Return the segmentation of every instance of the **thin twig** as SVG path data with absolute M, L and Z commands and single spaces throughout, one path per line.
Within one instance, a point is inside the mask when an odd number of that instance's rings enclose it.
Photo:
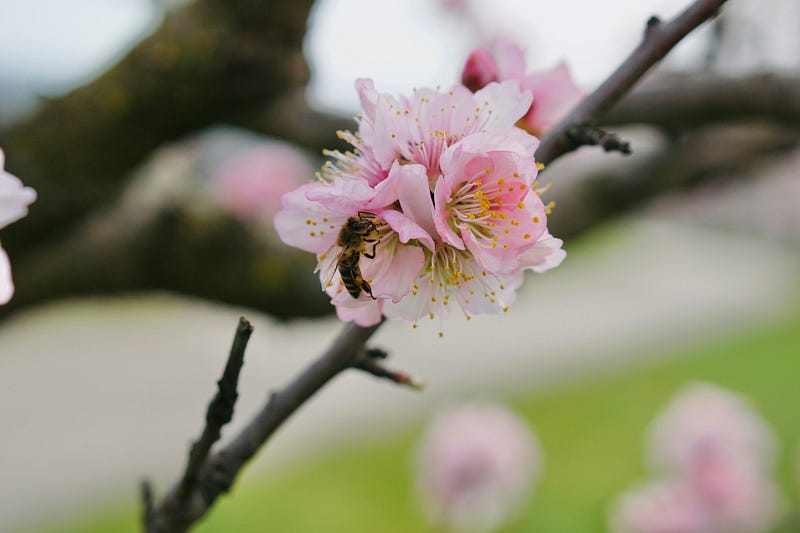
M 196 488 L 186 500 L 188 505 L 185 513 L 175 513 L 176 489 L 171 490 L 156 508 L 156 531 L 185 531 L 197 520 L 207 513 L 219 495 L 229 491 L 240 470 L 286 419 L 330 380 L 345 369 L 352 367 L 364 350 L 365 343 L 382 323 L 364 328 L 348 322 L 330 347 L 297 377 L 280 391 L 272 393 L 266 404 L 227 446 L 215 453 L 207 460 L 198 477 Z M 572 149 L 565 132 L 572 124 L 588 122 L 610 107 L 654 64 L 658 61 L 682 38 L 705 20 L 713 16 L 725 0 L 698 0 L 670 23 L 663 25 L 655 19 L 651 19 L 644 42 L 625 61 L 610 78 L 591 94 L 563 121 L 555 127 L 544 137 L 536 155 L 537 161 L 547 164 Z
M 352 367 L 366 372 L 376 377 L 389 380 L 397 384 L 409 387 L 416 390 L 421 390 L 425 388 L 425 382 L 403 372 L 387 369 L 378 361 L 386 359 L 388 353 L 382 350 L 373 348 L 366 351 L 365 356 L 361 357 L 353 363 Z
M 177 506 L 178 491 L 176 487 L 166 494 L 156 508 L 156 526 L 152 531 L 163 532 L 185 531 L 211 508 L 218 496 L 228 491 L 233 484 L 240 470 L 286 419 L 308 399 L 325 385 L 332 378 L 350 366 L 362 352 L 364 345 L 380 324 L 365 329 L 349 322 L 326 351 L 298 376 L 282 389 L 271 394 L 268 401 L 231 442 L 209 457 L 199 474 L 196 487 L 185 499 L 185 506 Z M 180 508 L 185 512 L 177 512 Z
M 695 28 L 707 20 L 715 16 L 726 0 L 697 0 L 683 12 L 668 23 L 663 23 L 653 16 L 648 22 L 643 40 L 621 65 L 612 73 L 610 77 L 588 96 L 565 118 L 544 137 L 536 153 L 536 161 L 547 164 L 575 148 L 566 133 L 573 124 L 589 123 L 615 104 L 649 69 L 663 58 L 676 44 Z
M 222 427 L 232 419 L 235 405 L 238 395 L 237 389 L 240 371 L 243 365 L 245 350 L 253 329 L 252 324 L 243 317 L 240 317 L 236 332 L 223 375 L 217 383 L 218 391 L 208 406 L 205 426 L 199 439 L 192 445 L 184 474 L 177 488 L 176 497 L 178 501 L 184 501 L 195 487 L 198 475 L 206 460 L 213 444 L 219 440 Z

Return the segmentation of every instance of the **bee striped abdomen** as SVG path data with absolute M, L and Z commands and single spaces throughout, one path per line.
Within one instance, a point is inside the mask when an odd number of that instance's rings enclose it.
M 360 252 L 349 253 L 341 257 L 338 267 L 342 282 L 350 295 L 354 298 L 358 298 L 362 290 L 372 296 L 371 288 L 368 282 L 363 279 L 359 266 Z

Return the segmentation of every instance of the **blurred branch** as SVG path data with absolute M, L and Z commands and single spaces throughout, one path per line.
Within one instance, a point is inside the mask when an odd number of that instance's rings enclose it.
M 229 491 L 240 470 L 275 431 L 295 410 L 341 371 L 358 364 L 359 358 L 363 356 L 365 344 L 382 323 L 369 327 L 361 327 L 351 323 L 346 324 L 329 349 L 317 359 L 283 390 L 273 393 L 267 403 L 229 444 L 211 456 L 198 477 L 197 488 L 186 500 L 187 504 L 180 513 L 174 513 L 177 491 L 174 487 L 160 502 L 150 509 L 149 516 L 154 520 L 148 531 L 161 532 L 184 531 L 209 510 L 219 495 Z M 561 146 L 559 139 L 566 139 L 566 129 L 577 122 L 587 122 L 610 107 L 639 77 L 629 74 L 615 77 L 618 87 L 614 87 L 613 77 L 586 98 L 592 105 L 579 107 L 580 113 L 570 115 L 573 119 L 559 124 L 543 139 L 542 146 L 549 147 L 537 154 L 537 160 L 547 164 L 570 150 L 570 146 Z M 713 14 L 723 1 L 697 0 L 688 10 L 666 26 L 672 29 L 663 33 L 671 38 L 660 46 L 666 48 L 657 54 L 633 54 L 616 72 L 638 72 L 642 75 L 676 43 L 704 20 Z M 712 11 L 701 17 L 696 12 L 706 13 L 711 5 L 715 6 Z M 651 23 L 651 37 L 658 29 Z M 614 98 L 603 96 L 607 94 L 617 94 Z M 627 63 L 636 63 L 635 67 Z
M 800 77 L 765 74 L 741 78 L 730 78 L 692 73 L 694 74 L 663 76 L 626 96 L 607 113 L 602 115 L 601 124 L 614 125 L 633 123 L 649 123 L 674 132 L 682 131 L 711 123 L 740 121 L 750 119 L 766 120 L 796 127 L 800 126 Z
M 730 181 L 749 177 L 748 171 L 770 157 L 796 148 L 799 142 L 795 131 L 767 126 L 757 127 L 751 125 L 729 126 L 731 125 L 705 128 L 669 141 L 665 147 L 653 155 L 598 171 L 577 181 L 556 187 L 549 193 L 557 205 L 556 214 L 548 219 L 550 232 L 564 239 L 571 239 L 600 224 L 639 208 L 668 191 L 693 188 L 710 181 Z
M 7 153 L 7 168 L 38 190 L 39 198 L 27 223 L 4 231 L 4 245 L 16 257 L 33 243 L 40 245 L 60 238 L 85 214 L 114 200 L 131 169 L 162 144 L 215 123 L 231 121 L 304 86 L 309 75 L 301 50 L 312 0 L 197 0 L 167 14 L 159 29 L 130 51 L 118 64 L 91 83 L 64 96 L 47 101 L 32 118 L 0 133 L 0 144 Z
M 588 96 L 544 138 L 536 153 L 536 160 L 546 164 L 576 147 L 566 133 L 571 126 L 590 122 L 598 118 L 620 100 L 639 80 L 650 68 L 658 62 L 682 39 L 695 28 L 707 20 L 715 16 L 726 0 L 696 0 L 684 11 L 668 23 L 663 23 L 656 17 L 651 17 L 647 24 L 643 40 L 621 65 L 612 73 L 610 77 Z
M 605 152 L 617 151 L 624 155 L 630 155 L 632 151 L 629 143 L 620 139 L 618 135 L 586 124 L 578 124 L 567 129 L 566 135 L 570 141 L 576 148 L 582 146 L 601 146 Z

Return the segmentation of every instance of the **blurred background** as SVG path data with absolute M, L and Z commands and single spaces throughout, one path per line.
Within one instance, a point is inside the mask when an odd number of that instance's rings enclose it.
M 280 194 L 311 178 L 325 148 L 343 148 L 334 131 L 353 127 L 357 104 L 353 79 L 371 76 L 380 91 L 407 92 L 413 87 L 454 85 L 470 50 L 503 35 L 526 47 L 529 70 L 546 69 L 565 59 L 581 87 L 591 91 L 639 41 L 648 16 L 672 17 L 687 1 L 410 0 L 402 3 L 361 0 L 74 0 L 0 0 L 0 140 L 8 170 L 39 191 L 28 217 L 2 231 L 2 243 L 11 258 L 17 292 L 0 316 L 0 531 L 135 531 L 138 527 L 138 481 L 149 476 L 164 491 L 183 466 L 189 441 L 196 436 L 240 314 L 256 325 L 241 380 L 240 401 L 228 437 L 267 397 L 326 347 L 340 327 L 313 274 L 314 257 L 282 245 L 270 225 Z M 501 317 L 452 318 L 440 340 L 435 326 L 386 323 L 373 340 L 391 353 L 391 364 L 426 380 L 425 393 L 408 392 L 353 372 L 340 377 L 289 421 L 197 531 L 432 531 L 416 488 L 415 454 L 426 420 L 442 406 L 483 398 L 510 405 L 539 436 L 542 463 L 535 487 L 500 531 L 606 531 L 620 494 L 650 477 L 644 444 L 649 424 L 686 383 L 708 381 L 744 397 L 775 432 L 776 519 L 740 531 L 797 531 L 800 343 L 800 135 L 800 4 L 793 0 L 730 0 L 721 17 L 688 37 L 638 88 L 600 121 L 631 141 L 635 154 L 625 158 L 585 148 L 549 166 L 542 177 L 555 185 L 547 197 L 557 202 L 549 229 L 564 240 L 568 256 L 560 269 L 528 279 L 514 308 Z

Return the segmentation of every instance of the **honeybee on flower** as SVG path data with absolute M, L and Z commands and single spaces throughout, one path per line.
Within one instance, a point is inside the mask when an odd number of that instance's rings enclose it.
M 548 206 L 541 201 L 536 181 L 539 168 L 533 155 L 540 141 L 515 124 L 529 110 L 533 97 L 515 80 L 491 83 L 474 93 L 460 84 L 447 91 L 418 89 L 408 98 L 379 93 L 369 79 L 355 82 L 362 106 L 357 132 L 339 132 L 355 149 L 349 152 L 330 151 L 317 180 L 283 196 L 283 210 L 275 217 L 275 227 L 285 243 L 317 254 L 320 273 L 330 272 L 331 252 L 348 220 L 370 212 L 370 237 L 378 245 L 369 247 L 370 254 L 358 253 L 358 269 L 370 291 L 350 291 L 339 271 L 330 279 L 321 274 L 321 286 L 330 296 L 340 318 L 364 326 L 376 324 L 384 316 L 415 321 L 422 317 L 445 317 L 451 307 L 459 307 L 468 318 L 473 314 L 504 312 L 512 304 L 526 269 L 542 272 L 561 263 L 565 255 L 561 241 L 547 233 Z

